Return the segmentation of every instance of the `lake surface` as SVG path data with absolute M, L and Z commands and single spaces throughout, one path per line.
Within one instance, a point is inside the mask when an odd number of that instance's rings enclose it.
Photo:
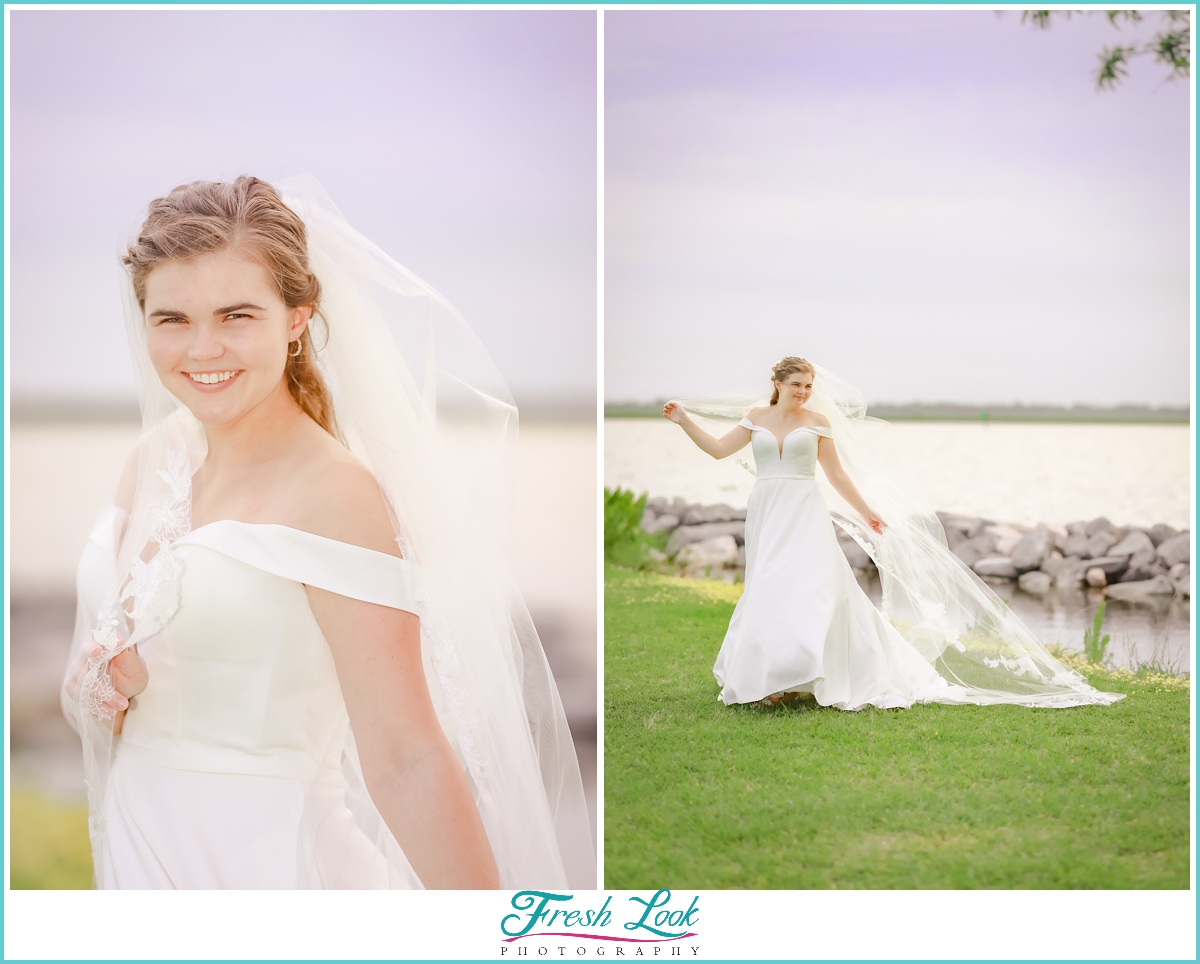
M 899 422 L 881 426 L 876 438 L 887 460 L 902 467 L 940 510 L 1030 525 L 1043 521 L 1059 523 L 1105 515 L 1117 525 L 1152 525 L 1160 521 L 1178 528 L 1190 527 L 1191 485 L 1190 426 L 1184 425 L 1025 423 Z M 680 428 L 664 419 L 610 418 L 604 422 L 604 484 L 707 504 L 724 502 L 737 507 L 744 506 L 755 478 L 733 460 L 750 457 L 748 451 L 718 462 L 700 451 Z
M 1191 527 L 1191 427 L 1183 425 L 898 422 L 881 428 L 877 441 L 938 509 L 1030 526 L 1043 521 L 1057 524 L 1104 515 L 1117 525 L 1151 525 L 1161 521 L 1180 529 Z M 676 425 L 660 419 L 605 419 L 604 485 L 707 504 L 745 505 L 755 478 L 731 458 L 718 462 L 701 452 Z M 1114 664 L 1126 666 L 1150 662 L 1184 671 L 1190 667 L 1191 600 L 1177 598 L 1141 605 L 1109 601 L 1103 631 L 1113 636 L 1109 650 Z M 1094 590 L 1055 590 L 1040 599 L 1020 592 L 1012 581 L 993 586 L 1040 639 L 1078 651 L 1104 595 Z M 863 582 L 876 604 L 880 600 L 877 578 Z

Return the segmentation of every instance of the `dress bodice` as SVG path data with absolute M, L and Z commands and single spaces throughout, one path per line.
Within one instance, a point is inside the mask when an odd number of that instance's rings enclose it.
M 761 479 L 774 478 L 808 480 L 815 479 L 816 473 L 819 436 L 831 437 L 830 430 L 820 425 L 800 426 L 790 432 L 784 439 L 781 453 L 778 439 L 772 431 L 743 418 L 739 424 L 751 430 L 751 445 L 755 460 L 757 477 Z
M 149 682 L 128 711 L 116 749 L 117 756 L 180 769 L 336 782 L 349 725 L 330 649 L 310 609 L 305 584 L 372 603 L 414 612 L 409 564 L 402 559 L 282 526 L 223 521 L 200 527 L 175 542 L 171 550 L 182 564 L 179 608 L 165 628 L 138 648 L 148 668 Z

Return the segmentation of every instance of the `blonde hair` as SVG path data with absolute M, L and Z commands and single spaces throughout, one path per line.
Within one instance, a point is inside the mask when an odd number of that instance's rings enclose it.
M 273 186 L 257 178 L 242 176 L 231 183 L 198 181 L 176 187 L 166 196 L 152 201 L 144 224 L 121 260 L 128 268 L 139 305 L 144 309 L 147 277 L 155 267 L 169 261 L 183 261 L 238 246 L 267 270 L 287 308 L 311 306 L 314 320 L 319 315 L 320 283 L 308 266 L 307 240 L 304 222 L 283 203 Z M 327 431 L 336 435 L 332 399 L 316 364 L 309 322 L 301 336 L 299 353 L 287 357 L 284 374 L 289 392 L 300 408 Z
M 805 359 L 795 356 L 786 356 L 776 363 L 772 370 L 772 383 L 782 382 L 792 374 L 803 372 L 815 376 L 814 365 Z M 779 390 L 776 384 L 769 405 L 777 405 L 779 398 Z

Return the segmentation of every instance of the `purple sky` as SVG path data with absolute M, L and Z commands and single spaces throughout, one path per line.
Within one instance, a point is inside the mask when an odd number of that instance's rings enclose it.
M 763 382 L 772 362 L 783 354 L 802 354 L 857 382 L 870 400 L 1187 404 L 1189 397 L 1189 84 L 1164 82 L 1164 68 L 1140 61 L 1117 92 L 1096 93 L 1093 78 L 1098 50 L 1128 37 L 1100 16 L 1078 16 L 1040 32 L 1014 12 L 956 11 L 613 11 L 606 14 L 606 397 L 612 401 L 733 390 Z
M 11 14 L 11 146 L 12 390 L 14 397 L 132 397 L 133 383 L 122 326 L 116 262 L 118 246 L 139 221 L 148 201 L 182 182 L 252 173 L 269 180 L 313 172 L 352 224 L 448 297 L 476 329 L 520 402 L 566 399 L 581 403 L 595 397 L 596 80 L 595 15 L 592 11 L 72 11 L 16 11 Z

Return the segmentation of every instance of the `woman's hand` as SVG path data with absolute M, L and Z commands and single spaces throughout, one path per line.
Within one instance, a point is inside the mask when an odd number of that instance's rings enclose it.
M 119 708 L 127 708 L 128 699 L 140 694 L 146 687 L 148 682 L 148 673 L 146 665 L 138 653 L 135 645 L 122 651 L 110 661 L 110 672 L 114 688 L 126 701 L 126 705 Z
M 882 534 L 883 530 L 887 528 L 887 523 L 882 520 L 877 513 L 868 508 L 864 515 L 868 527 L 878 534 Z
M 109 671 L 115 695 L 102 705 L 114 715 L 114 734 L 120 734 L 122 727 L 124 712 L 129 706 L 129 700 L 143 691 L 148 683 L 148 673 L 146 665 L 137 652 L 136 645 L 123 650 L 109 661 Z M 102 654 L 102 648 L 97 646 L 90 651 L 93 658 Z
M 741 450 L 750 441 L 750 431 L 742 426 L 736 426 L 719 439 L 709 434 L 693 421 L 678 402 L 670 401 L 664 405 L 663 413 L 664 417 L 678 424 L 700 449 L 718 460 Z

